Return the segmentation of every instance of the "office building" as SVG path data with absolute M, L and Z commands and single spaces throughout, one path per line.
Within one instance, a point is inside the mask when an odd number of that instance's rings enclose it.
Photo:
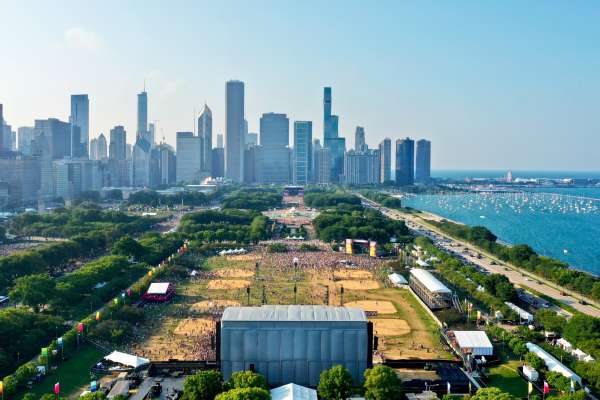
M 127 160 L 127 153 L 126 132 L 123 126 L 116 126 L 110 130 L 110 134 L 109 155 L 110 159 L 121 160 Z
M 408 137 L 405 139 L 398 139 L 396 142 L 396 185 L 400 186 L 413 185 L 414 183 L 414 141 Z
M 211 177 L 216 178 L 223 178 L 225 175 L 225 149 L 222 147 L 216 147 L 218 148 L 213 148 L 212 153 L 212 160 Z
M 224 143 L 223 134 L 217 134 L 217 148 L 224 148 Z
M 430 182 L 431 176 L 431 142 L 422 138 L 421 140 L 417 141 L 416 154 L 416 159 L 415 180 L 417 183 L 426 184 Z
M 331 162 L 330 149 L 325 147 L 319 147 L 315 152 L 315 163 L 316 167 L 314 172 L 315 174 L 315 183 L 322 184 L 326 184 L 330 183 L 331 173 Z
M 262 150 L 261 146 L 255 145 L 246 145 L 246 149 L 244 151 L 244 183 L 252 184 L 258 182 L 258 175 L 257 171 L 261 169 L 260 168 L 262 163 L 261 155 L 262 157 L 261 150 Z
M 37 203 L 41 182 L 41 166 L 40 159 L 36 157 L 23 157 L 16 154 L 8 154 L 4 153 L 0 160 L 0 182 L 3 182 L 3 191 L 6 191 L 5 195 L 6 197 L 3 201 L 3 208 L 10 209 L 21 207 L 33 206 Z
M 358 151 L 362 151 L 366 150 L 367 147 L 365 139 L 365 134 L 364 127 L 358 126 L 357 125 L 355 132 L 355 150 Z
M 4 140 L 4 131 L 3 129 L 4 125 L 3 110 L 3 106 L 0 102 L 0 151 L 4 150 L 4 144 L 3 146 Z
M 380 162 L 380 183 L 390 182 L 392 178 L 391 173 L 391 138 L 386 138 L 379 144 Z
M 151 170 L 151 151 L 152 149 L 150 143 L 144 135 L 139 135 L 133 147 L 132 154 L 133 177 L 132 184 L 135 187 L 152 187 Z
M 150 144 L 149 138 L 148 125 L 148 100 L 146 90 L 137 95 L 137 125 L 136 136 L 144 136 Z
M 34 127 L 34 138 L 36 150 L 36 154 L 44 155 L 52 159 L 60 159 L 66 157 L 76 157 L 80 156 L 81 145 L 80 144 L 80 128 L 54 118 L 43 120 L 35 120 Z
M 199 183 L 202 175 L 202 137 L 193 135 L 193 132 L 177 132 L 176 146 L 177 154 L 176 176 L 177 182 L 192 183 Z
M 210 172 L 212 164 L 211 160 L 212 152 L 212 127 L 213 123 L 212 118 L 212 112 L 209 107 L 205 104 L 202 112 L 198 119 L 198 136 L 201 137 L 202 143 L 202 152 L 201 156 L 202 162 L 202 170 L 206 172 Z
M 345 154 L 344 163 L 344 183 L 354 185 L 367 185 L 378 184 L 380 179 L 380 159 L 378 150 L 367 150 L 362 151 L 350 150 Z
M 70 122 L 73 127 L 79 127 L 79 145 L 74 142 L 74 148 L 71 153 L 80 156 L 85 157 L 88 155 L 89 137 L 89 99 L 87 94 L 80 94 L 76 95 L 71 95 L 71 99 Z
M 102 132 L 98 137 L 97 140 L 97 160 L 105 160 L 107 157 L 107 143 L 106 138 Z
M 345 138 L 340 138 L 338 135 L 338 125 L 339 121 L 337 115 L 332 115 L 332 92 L 331 87 L 325 87 L 324 90 L 323 104 L 324 116 L 324 141 L 323 146 L 329 149 L 330 178 L 330 182 L 335 183 L 339 183 L 343 177 L 344 158 L 345 150 Z
M 29 156 L 33 155 L 32 143 L 35 138 L 35 127 L 19 127 L 17 131 L 18 133 L 18 150 L 21 154 L 25 156 Z
M 163 142 L 157 146 L 157 150 L 160 154 L 160 163 L 159 167 L 160 171 L 160 185 L 170 185 L 175 184 L 177 180 L 176 169 L 176 156 L 175 151 L 173 147 Z
M 290 169 L 289 142 L 289 120 L 285 114 L 269 113 L 264 113 L 260 120 L 260 159 L 258 171 L 258 183 L 264 183 L 285 184 L 289 183 Z
M 225 176 L 235 182 L 240 182 L 243 180 L 244 152 L 245 141 L 244 132 L 244 82 L 233 80 L 226 83 L 226 91 L 225 150 Z
M 294 124 L 293 173 L 293 183 L 296 185 L 306 185 L 312 181 L 313 152 L 312 145 L 312 121 L 295 121 Z
M 98 160 L 98 139 L 96 138 L 94 138 L 90 140 L 89 147 L 89 158 L 92 160 Z
M 248 133 L 247 132 L 245 141 L 246 147 L 254 145 L 258 145 L 258 133 Z

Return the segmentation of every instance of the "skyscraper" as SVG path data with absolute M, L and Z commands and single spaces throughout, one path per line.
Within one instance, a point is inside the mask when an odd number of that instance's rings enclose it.
M 380 158 L 378 150 L 373 150 L 365 149 L 364 151 L 350 150 L 345 154 L 344 163 L 344 183 L 356 185 L 375 184 L 379 183 L 380 177 Z
M 106 138 L 103 133 L 100 133 L 100 134 L 97 139 L 97 160 L 103 160 L 107 158 L 107 143 Z
M 80 144 L 77 149 L 72 149 L 71 153 L 83 156 L 87 156 L 89 151 L 88 147 L 89 145 L 89 100 L 87 94 L 81 94 L 77 95 L 71 95 L 71 108 L 70 121 L 72 126 L 79 128 L 79 142 Z
M 401 186 L 410 185 L 414 185 L 414 141 L 408 137 L 405 139 L 398 139 L 396 142 L 396 185 Z
M 202 141 L 202 152 L 201 156 L 202 164 L 202 170 L 206 172 L 210 172 L 212 167 L 211 156 L 212 158 L 212 113 L 209 107 L 205 104 L 202 112 L 198 119 L 198 136 L 200 136 Z
M 96 138 L 94 138 L 90 140 L 89 147 L 89 158 L 92 160 L 98 160 L 98 139 Z
M 313 153 L 312 146 L 312 121 L 294 121 L 294 145 L 293 168 L 293 183 L 296 185 L 305 185 L 312 181 L 312 176 Z
M 324 87 L 324 94 L 323 102 L 324 112 L 324 147 L 329 149 L 329 164 L 331 169 L 330 174 L 330 181 L 334 183 L 339 183 L 343 175 L 345 147 L 345 138 L 338 137 L 338 115 L 331 115 L 332 107 L 332 91 L 331 87 Z
M 148 123 L 148 134 L 147 139 L 152 147 L 154 147 L 156 143 L 155 139 L 156 129 L 156 125 L 153 123 Z
M 379 144 L 380 162 L 380 169 L 381 167 L 380 176 L 380 182 L 383 183 L 392 180 L 391 173 L 391 138 L 386 138 Z
M 0 151 L 4 149 L 3 145 L 4 141 L 4 128 L 3 110 L 3 106 L 4 105 L 0 104 Z
M 147 135 L 138 135 L 132 151 L 133 167 L 133 186 L 140 187 L 152 187 L 151 154 L 152 149 L 150 143 L 147 139 Z
M 27 156 L 31 156 L 33 153 L 32 143 L 35 137 L 35 131 L 34 127 L 18 127 L 18 151 L 22 153 L 23 155 Z
M 357 125 L 355 132 L 355 150 L 358 151 L 362 151 L 366 150 L 365 134 L 364 127 L 358 126 Z
M 427 184 L 430 180 L 431 162 L 431 142 L 422 138 L 421 140 L 417 141 L 416 154 L 416 160 L 415 181 L 419 183 Z
M 201 177 L 202 167 L 201 159 L 202 147 L 202 141 L 200 136 L 196 136 L 191 132 L 177 132 L 176 147 L 177 155 L 176 172 L 177 182 L 195 183 L 199 183 Z
M 236 80 L 231 80 L 226 83 L 226 98 L 225 155 L 225 176 L 235 182 L 241 182 L 244 176 L 243 171 L 244 161 L 243 163 L 245 141 L 244 134 L 244 83 Z
M 223 134 L 217 134 L 217 144 L 216 148 L 224 148 L 224 145 Z
M 110 134 L 109 155 L 110 159 L 119 160 L 127 160 L 127 155 L 126 132 L 123 126 L 116 126 L 110 130 Z
M 271 113 L 264 113 L 260 120 L 260 161 L 257 173 L 258 182 L 263 183 L 269 183 L 284 184 L 289 183 L 290 172 L 289 167 L 289 120 L 285 114 Z
M 148 133 L 148 104 L 147 93 L 144 91 L 137 95 L 137 124 L 136 137 L 141 135 L 142 136 L 146 136 Z
M 173 147 L 163 142 L 157 146 L 157 150 L 159 151 L 160 155 L 160 184 L 165 185 L 170 185 L 176 183 L 176 158 L 175 151 Z
M 224 160 L 225 155 L 223 147 L 217 147 L 212 149 L 212 161 L 211 176 L 214 178 L 220 178 L 224 177 L 224 167 L 225 163 Z

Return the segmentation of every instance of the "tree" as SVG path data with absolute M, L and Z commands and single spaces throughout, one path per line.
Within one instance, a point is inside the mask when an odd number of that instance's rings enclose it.
M 214 400 L 270 400 L 271 398 L 270 392 L 266 389 L 254 387 L 249 387 L 243 388 L 232 389 L 226 392 L 220 394 L 215 397 Z
M 378 365 L 370 369 L 367 369 L 364 374 L 365 378 L 364 389 L 365 387 L 365 398 L 368 400 L 394 400 L 402 398 L 402 385 L 400 380 L 395 371 L 387 366 Z
M 105 400 L 107 397 L 105 393 L 104 392 L 96 391 L 97 392 L 89 393 L 85 394 L 84 396 L 80 396 L 78 400 Z M 116 400 L 116 397 L 112 398 Z
M 516 400 L 513 396 L 499 389 L 494 387 L 484 388 L 478 390 L 475 395 L 471 396 L 471 400 Z
M 546 309 L 541 309 L 536 312 L 535 316 L 535 320 L 544 327 L 544 330 L 551 332 L 559 333 L 559 334 L 563 332 L 563 329 L 567 322 L 565 318 L 559 315 L 554 311 Z
M 254 387 L 259 388 L 268 389 L 268 386 L 266 380 L 263 375 L 256 373 L 252 371 L 239 371 L 234 373 L 233 373 L 229 382 L 229 388 L 233 389 L 244 388 L 249 388 Z
M 547 372 L 546 375 L 546 380 L 550 387 L 564 393 L 569 392 L 571 383 L 568 378 L 557 372 Z
M 112 254 L 117 255 L 130 256 L 137 260 L 137 259 L 141 258 L 145 251 L 144 247 L 131 237 L 126 235 L 119 239 L 114 245 L 112 250 Z
M 586 391 L 580 390 L 573 393 L 563 394 L 559 396 L 553 396 L 547 397 L 547 400 L 584 400 L 588 397 L 587 396 L 585 392 Z
M 22 399 L 23 400 L 37 400 L 37 396 L 30 392 L 29 392 L 25 394 L 24 395 Z
M 321 372 L 318 388 L 318 393 L 321 398 L 336 400 L 342 400 L 346 399 L 351 395 L 352 383 L 352 377 L 348 370 L 343 365 L 337 365 L 328 370 Z
M 537 370 L 538 370 L 545 367 L 545 362 L 536 354 L 532 352 L 528 352 L 525 356 L 525 362 L 531 367 Z
M 217 395 L 223 391 L 223 378 L 221 372 L 214 370 L 205 370 L 186 378 L 184 382 L 184 394 L 185 400 L 214 400 Z
M 48 302 L 53 297 L 55 288 L 55 282 L 46 274 L 34 274 L 17 278 L 13 287 L 8 294 L 12 299 L 32 307 L 37 311 L 40 307 Z
M 14 375 L 17 380 L 17 382 L 22 383 L 20 384 L 27 382 L 34 377 L 37 373 L 35 366 L 31 363 L 26 363 L 21 366 L 15 371 Z

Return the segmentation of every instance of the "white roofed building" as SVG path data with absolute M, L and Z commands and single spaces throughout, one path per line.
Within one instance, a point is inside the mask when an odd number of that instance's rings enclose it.
M 448 288 L 433 275 L 429 271 L 416 268 L 410 269 L 410 280 L 409 285 L 413 290 L 428 306 L 432 310 L 436 309 L 449 308 L 452 304 L 452 291 Z
M 486 356 L 493 355 L 493 346 L 487 335 L 484 331 L 453 331 L 455 341 L 459 348 L 463 354 L 470 354 L 474 356 Z
M 531 323 L 533 322 L 534 318 L 534 316 L 530 313 L 510 302 L 505 302 L 506 305 L 516 313 L 519 317 L 520 322 Z
M 548 353 L 539 346 L 533 343 L 529 342 L 525 344 L 529 351 L 534 353 L 544 361 L 548 370 L 553 372 L 557 372 L 569 379 L 571 379 L 581 385 L 582 381 L 580 377 L 554 357 Z
M 391 283 L 396 287 L 402 287 L 408 284 L 408 281 L 401 275 L 397 273 L 392 273 L 388 275 L 388 277 Z

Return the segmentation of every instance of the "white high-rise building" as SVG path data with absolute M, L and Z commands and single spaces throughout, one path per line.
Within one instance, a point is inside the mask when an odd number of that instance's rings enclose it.
M 242 182 L 244 175 L 243 171 L 244 163 L 244 149 L 245 145 L 244 128 L 244 83 L 236 80 L 226 82 L 226 96 L 225 157 L 225 176 L 235 182 Z
M 198 119 L 198 136 L 201 137 L 202 143 L 202 152 L 201 154 L 202 170 L 206 172 L 210 172 L 212 165 L 212 113 L 209 107 L 205 104 L 202 112 Z
M 391 172 L 391 138 L 386 138 L 379 144 L 380 162 L 380 183 L 383 183 L 392 179 Z

